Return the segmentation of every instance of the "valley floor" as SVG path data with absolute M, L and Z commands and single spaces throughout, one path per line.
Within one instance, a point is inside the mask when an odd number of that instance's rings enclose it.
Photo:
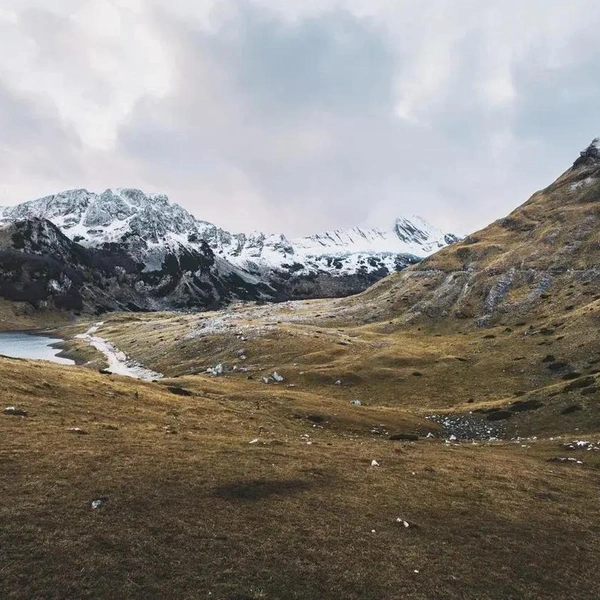
M 70 351 L 91 362 L 77 368 L 0 357 L 0 389 L 5 405 L 25 409 L 28 416 L 0 414 L 0 486 L 0 597 L 9 599 L 44 598 L 389 599 L 573 599 L 597 597 L 600 581 L 600 451 L 564 446 L 578 439 L 598 447 L 600 428 L 595 366 L 600 349 L 583 321 L 562 323 L 551 336 L 540 332 L 544 323 L 482 331 L 409 328 L 390 322 L 345 324 L 338 320 L 346 302 L 313 302 L 263 306 L 237 306 L 216 314 L 113 314 L 94 333 L 165 378 L 154 382 L 98 373 L 107 364 L 85 339 L 73 340 L 94 323 L 82 322 L 60 329 L 70 340 Z M 452 440 L 450 430 L 427 418 L 433 414 L 454 421 L 460 417 L 485 426 L 479 440 Z M 392 440 L 393 434 L 421 436 L 418 441 Z M 205 371 L 221 363 L 224 373 L 216 377 Z M 569 365 L 553 371 L 547 366 L 561 361 Z M 275 371 L 285 378 L 280 383 L 269 377 Z

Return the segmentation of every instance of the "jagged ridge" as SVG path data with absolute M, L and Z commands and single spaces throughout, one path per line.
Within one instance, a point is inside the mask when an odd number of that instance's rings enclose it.
M 127 246 L 130 253 L 144 264 L 147 271 L 160 270 L 165 256 L 183 246 L 198 250 L 205 240 L 215 253 L 238 267 L 258 273 L 266 269 L 288 270 L 286 265 L 293 264 L 295 273 L 314 273 L 320 271 L 330 271 L 335 275 L 351 275 L 363 266 L 368 271 L 385 266 L 391 271 L 397 267 L 397 256 L 422 258 L 459 238 L 435 229 L 419 217 L 398 219 L 390 230 L 357 228 L 346 230 L 339 230 L 291 240 L 280 234 L 267 235 L 259 232 L 248 234 L 233 234 L 196 218 L 180 206 L 169 202 L 167 196 L 160 194 L 146 194 L 136 189 L 113 189 L 97 195 L 86 190 L 71 190 L 11 207 L 0 208 L 0 217 L 11 219 L 45 218 L 52 222 L 71 239 L 87 247 L 101 247 L 115 243 Z M 374 267 L 367 259 L 377 256 L 381 262 Z

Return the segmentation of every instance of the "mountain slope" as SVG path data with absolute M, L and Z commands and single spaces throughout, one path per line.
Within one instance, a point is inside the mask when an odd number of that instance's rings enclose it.
M 531 314 L 541 315 L 571 309 L 596 299 L 600 282 L 600 150 L 595 140 L 565 173 L 548 187 L 536 193 L 526 202 L 504 218 L 429 257 L 413 267 L 380 282 L 353 303 L 361 307 L 361 313 L 369 320 L 392 317 L 404 322 L 439 321 L 456 319 L 468 325 L 487 326 L 521 321 Z M 348 302 L 343 305 L 352 312 L 352 304 Z
M 113 310 L 161 310 L 167 308 L 216 308 L 234 300 L 254 300 L 262 298 L 271 291 L 259 282 L 248 282 L 249 276 L 214 255 L 206 243 L 197 251 L 180 249 L 179 253 L 166 255 L 161 269 L 150 272 L 117 244 L 108 244 L 101 248 L 86 248 L 66 237 L 57 227 L 47 220 L 34 218 L 23 221 L 10 221 L 0 224 L 0 296 L 9 300 L 28 303 L 40 308 L 55 308 L 60 310 L 101 312 Z
M 271 287 L 271 297 L 275 299 L 338 296 L 359 292 L 390 273 L 404 268 L 459 238 L 435 229 L 418 217 L 397 220 L 389 230 L 356 228 L 349 230 L 339 230 L 291 240 L 280 234 L 268 235 L 258 232 L 250 234 L 232 234 L 204 221 L 198 220 L 179 205 L 170 203 L 166 195 L 147 194 L 135 189 L 113 189 L 98 195 L 84 190 L 72 190 L 15 206 L 0 208 L 0 219 L 19 219 L 43 218 L 52 222 L 70 239 L 90 248 L 119 248 L 134 260 L 144 265 L 144 273 L 162 270 L 166 257 L 201 252 L 206 241 L 216 255 L 234 267 L 251 284 L 261 281 Z

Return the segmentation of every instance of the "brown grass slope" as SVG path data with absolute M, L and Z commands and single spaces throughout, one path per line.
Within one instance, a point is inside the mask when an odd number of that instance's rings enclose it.
M 510 214 L 460 242 L 442 250 L 420 263 L 377 284 L 363 294 L 360 303 L 360 313 L 365 320 L 380 320 L 386 317 L 400 318 L 404 322 L 419 322 L 444 321 L 449 317 L 457 321 L 453 326 L 489 326 L 515 323 L 533 315 L 558 314 L 600 298 L 600 157 L 594 155 L 577 162 L 547 188 L 534 194 L 529 200 Z M 354 302 L 348 301 L 339 305 L 352 313 Z M 549 309 L 549 298 L 554 305 Z
M 27 409 L 27 418 L 0 414 L 0 598 L 49 598 L 388 599 L 574 599 L 596 597 L 600 585 L 599 452 L 566 450 L 564 443 L 578 438 L 598 442 L 600 434 L 600 300 L 597 275 L 599 178 L 596 160 L 584 160 L 508 217 L 354 298 L 260 306 L 245 303 L 215 313 L 108 314 L 97 332 L 135 359 L 168 378 L 152 384 L 98 373 L 104 359 L 73 336 L 90 327 L 83 321 L 61 329 L 71 351 L 87 361 L 87 369 L 0 358 L 0 391 L 5 403 Z M 425 418 L 431 415 L 467 416 L 473 423 L 495 426 L 502 441 L 443 443 L 449 433 Z M 394 433 L 421 435 L 418 442 L 391 441 Z M 275 370 L 285 377 L 282 383 L 261 382 Z M 223 363 L 224 375 L 211 377 L 205 369 Z M 109 499 L 94 511 L 90 501 L 100 497 Z
M 245 395 L 235 381 L 225 379 L 206 384 L 196 377 L 183 380 L 194 396 L 184 397 L 167 392 L 166 386 L 98 374 L 88 369 L 1 359 L 0 391 L 6 402 L 26 408 L 28 417 L 0 416 L 0 479 L 4 496 L 0 509 L 0 597 L 9 599 L 62 598 L 285 598 L 534 599 L 595 597 L 598 588 L 600 456 L 595 453 L 567 453 L 557 440 L 513 444 L 447 445 L 434 441 L 399 444 L 369 430 L 384 418 L 381 408 L 363 411 L 309 394 L 295 397 L 273 386 L 257 395 Z M 582 465 L 546 462 L 548 458 L 568 454 L 583 459 Z M 387 427 L 411 427 L 411 418 L 395 412 Z M 106 500 L 97 510 L 89 506 L 98 497 Z

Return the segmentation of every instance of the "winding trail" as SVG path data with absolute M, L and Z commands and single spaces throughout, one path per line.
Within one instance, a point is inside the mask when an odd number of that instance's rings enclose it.
M 108 371 L 114 374 L 121 375 L 143 380 L 153 380 L 163 378 L 163 374 L 145 368 L 137 362 L 130 360 L 124 352 L 118 349 L 115 345 L 101 337 L 95 335 L 100 327 L 105 323 L 99 321 L 84 333 L 76 335 L 75 338 L 83 340 L 100 352 L 105 356 L 108 362 Z

